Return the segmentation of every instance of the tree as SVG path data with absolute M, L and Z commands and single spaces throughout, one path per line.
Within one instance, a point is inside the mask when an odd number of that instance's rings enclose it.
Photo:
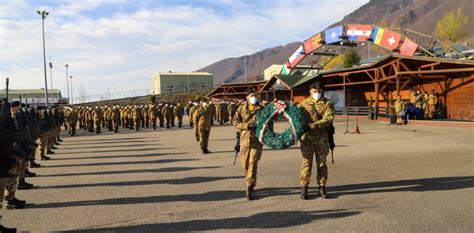
M 329 62 L 328 62 L 324 68 L 326 70 L 330 70 L 336 68 L 348 68 L 352 67 L 360 62 L 360 57 L 355 50 L 351 48 L 352 49 L 350 49 L 344 53 L 337 56 Z
M 467 31 L 465 27 L 470 21 L 469 17 L 465 16 L 460 7 L 456 11 L 452 11 L 445 13 L 444 18 L 436 22 L 436 29 L 435 34 L 443 40 L 449 43 L 449 44 L 453 44 L 460 41 L 467 36 Z

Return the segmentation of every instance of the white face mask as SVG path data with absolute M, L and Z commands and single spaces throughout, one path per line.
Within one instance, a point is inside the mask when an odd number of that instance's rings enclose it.
M 322 95 L 318 92 L 317 92 L 313 94 L 312 93 L 312 98 L 316 100 L 318 100 L 321 96 Z
M 257 97 L 253 96 L 251 98 L 250 96 L 249 102 L 252 104 L 256 104 L 257 102 Z

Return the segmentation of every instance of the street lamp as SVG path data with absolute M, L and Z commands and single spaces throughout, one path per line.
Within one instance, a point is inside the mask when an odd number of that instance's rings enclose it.
M 45 37 L 44 26 L 44 22 L 45 18 L 50 14 L 46 10 L 40 11 L 38 9 L 37 13 L 41 16 L 42 20 L 42 27 L 43 45 L 43 50 L 44 66 L 44 70 L 45 88 L 45 95 L 46 107 L 50 106 L 49 105 L 48 95 L 47 80 L 46 62 L 45 47 Z
M 73 76 L 71 74 L 70 78 L 71 90 L 71 104 L 73 104 L 73 91 L 72 80 Z
M 69 65 L 67 64 L 65 64 L 66 71 L 66 75 L 67 91 L 68 99 L 68 103 L 72 103 L 71 102 L 69 91 L 69 86 L 68 75 L 69 77 L 68 73 L 68 69 Z

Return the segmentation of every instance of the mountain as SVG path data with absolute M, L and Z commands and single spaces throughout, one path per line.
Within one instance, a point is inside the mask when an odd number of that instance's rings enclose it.
M 474 19 L 471 19 L 474 14 L 474 0 L 392 0 L 388 1 L 384 0 L 372 0 L 345 17 L 340 21 L 328 26 L 329 27 L 341 24 L 355 23 L 380 25 L 382 21 L 388 22 L 389 27 L 399 27 L 409 29 L 426 34 L 433 34 L 435 30 L 435 22 L 442 18 L 446 12 L 455 10 L 461 8 L 466 16 L 471 18 L 470 23 L 467 26 L 468 35 L 465 40 L 469 47 L 474 47 Z M 265 68 L 272 64 L 283 64 L 288 58 L 297 48 L 301 42 L 296 42 L 285 45 L 266 49 L 247 56 L 247 81 L 257 80 L 262 75 Z M 203 68 L 197 71 L 209 72 L 214 74 L 214 83 L 244 82 L 245 76 L 244 64 L 245 58 L 243 56 L 236 58 L 229 58 L 218 61 Z M 307 38 L 300 38 L 303 40 Z

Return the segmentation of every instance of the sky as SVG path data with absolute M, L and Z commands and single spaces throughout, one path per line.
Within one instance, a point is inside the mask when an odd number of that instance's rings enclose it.
M 194 71 L 224 58 L 241 56 L 254 53 L 266 48 L 284 45 L 297 41 L 302 41 L 338 21 L 370 0 L 264 0 L 260 1 L 216 0 L 58 0 L 0 0 L 0 87 L 5 89 L 5 78 L 10 78 L 10 89 L 37 88 L 44 88 L 44 78 L 41 17 L 35 11 L 46 10 L 50 13 L 45 20 L 46 61 L 52 63 L 53 88 L 59 88 L 66 97 L 66 73 L 65 64 L 69 65 L 69 75 L 73 75 L 73 92 L 75 97 L 81 95 L 99 95 L 137 90 L 151 89 L 151 76 L 153 72 L 180 71 Z M 50 70 L 47 66 L 48 88 L 50 88 Z

